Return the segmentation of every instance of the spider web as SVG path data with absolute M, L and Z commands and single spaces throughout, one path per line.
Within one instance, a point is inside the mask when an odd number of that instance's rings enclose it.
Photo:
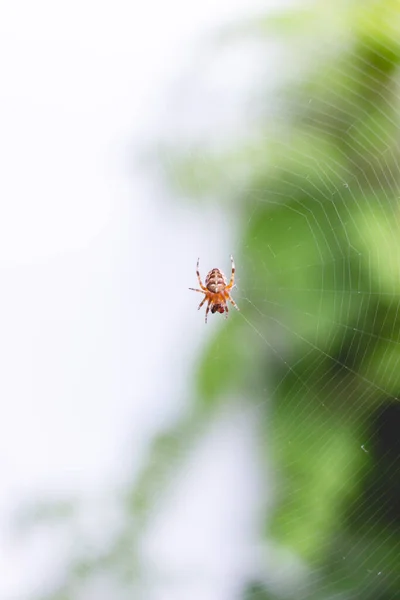
M 186 454 L 204 428 L 204 422 L 218 416 L 222 398 L 234 404 L 231 468 L 240 471 L 244 487 L 251 487 L 251 471 L 256 463 L 266 480 L 256 492 L 257 525 L 252 522 L 251 552 L 239 557 L 237 574 L 230 573 L 226 598 L 269 600 L 279 597 L 316 600 L 361 598 L 388 600 L 395 597 L 399 582 L 399 397 L 399 304 L 398 189 L 400 159 L 398 151 L 398 5 L 394 2 L 346 4 L 320 2 L 310 12 L 275 21 L 260 19 L 228 32 L 220 64 L 213 49 L 207 58 L 202 45 L 198 62 L 192 65 L 200 85 L 181 85 L 174 112 L 179 115 L 180 130 L 172 119 L 165 156 L 179 194 L 205 196 L 212 206 L 205 223 L 204 246 L 199 248 L 201 277 L 216 266 L 229 275 L 229 253 L 235 255 L 236 285 L 232 295 L 242 311 L 231 310 L 228 321 L 211 314 L 206 328 L 203 316 L 195 312 L 197 299 L 188 295 L 190 337 L 201 339 L 203 355 L 198 366 L 196 407 L 189 405 L 190 419 L 156 438 L 153 462 L 124 501 L 127 513 L 148 520 L 149 507 L 165 491 L 163 465 L 176 470 L 177 455 Z M 134 544 L 144 531 L 129 520 L 122 526 L 123 533 L 97 561 L 75 560 L 71 578 L 88 580 L 91 573 L 122 571 L 129 581 L 109 590 L 102 580 L 92 597 L 125 597 L 131 583 Z M 192 598 L 197 590 L 203 600 L 222 598 L 201 587 L 205 580 L 213 580 L 215 555 L 210 551 L 210 562 L 191 573 L 158 573 L 148 568 L 151 589 L 163 586 L 158 597 Z M 203 503 L 217 501 L 224 511 L 236 498 L 218 496 L 226 471 L 211 491 L 198 474 L 194 475 Z M 234 232 L 220 256 L 209 253 L 210 240 L 221 237 L 222 219 Z M 180 264 L 180 273 L 188 272 L 187 287 L 195 285 L 195 257 L 185 257 L 193 272 Z M 278 27 L 297 33 L 282 44 L 274 38 Z M 191 578 L 190 593 L 179 597 L 179 583 Z M 185 145 L 185 158 L 180 169 L 176 148 Z M 232 545 L 243 543 L 243 538 L 233 536 Z M 251 41 L 242 41 L 249 30 Z M 175 529 L 169 537 L 176 542 Z
M 398 242 L 399 220 L 398 187 L 400 168 L 398 141 L 399 129 L 397 24 L 400 7 L 395 3 L 373 3 L 345 13 L 340 27 L 329 26 L 327 13 L 322 30 L 295 46 L 297 73 L 286 70 L 283 76 L 296 83 L 294 94 L 278 93 L 266 115 L 267 128 L 251 139 L 248 171 L 233 153 L 218 165 L 219 150 L 213 140 L 211 156 L 201 149 L 190 164 L 192 189 L 210 186 L 224 168 L 229 171 L 217 191 L 223 197 L 242 201 L 239 220 L 247 225 L 232 240 L 238 276 L 233 296 L 242 310 L 228 334 L 213 339 L 203 373 L 221 373 L 222 388 L 230 383 L 224 372 L 226 353 L 222 348 L 229 336 L 245 349 L 237 352 L 243 365 L 232 362 L 234 375 L 230 394 L 238 394 L 243 376 L 248 384 L 263 371 L 265 379 L 254 384 L 254 409 L 260 420 L 267 419 L 259 442 L 278 458 L 268 493 L 275 505 L 268 515 L 263 564 L 256 583 L 247 589 L 248 598 L 272 598 L 274 593 L 296 598 L 395 598 L 399 587 L 399 447 L 397 431 L 399 423 L 399 290 L 400 258 Z M 266 145 L 268 158 L 261 155 Z M 249 178 L 257 183 L 248 187 Z

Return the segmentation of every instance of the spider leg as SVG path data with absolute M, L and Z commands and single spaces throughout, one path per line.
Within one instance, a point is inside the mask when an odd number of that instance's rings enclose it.
M 207 316 L 209 312 L 211 303 L 211 298 L 210 300 L 209 298 L 208 303 L 205 314 L 205 323 L 207 323 Z
M 234 285 L 235 269 L 236 271 L 235 266 L 233 258 L 232 254 L 230 257 L 231 259 L 231 278 L 229 283 L 226 288 L 228 290 L 232 289 Z
M 202 290 L 206 290 L 206 288 L 203 284 L 201 280 L 199 269 L 199 257 L 198 259 L 196 269 L 196 273 L 200 287 Z
M 190 290 L 202 293 L 204 294 L 204 290 L 193 288 L 187 288 Z
M 237 305 L 233 299 L 232 299 L 230 295 L 228 295 L 228 298 L 232 305 L 239 311 L 240 311 L 239 307 Z
M 225 318 L 228 318 L 228 313 L 229 311 L 228 306 L 229 305 L 225 304 Z
M 207 295 L 206 297 L 205 295 L 198 307 L 198 311 L 201 308 L 207 299 Z

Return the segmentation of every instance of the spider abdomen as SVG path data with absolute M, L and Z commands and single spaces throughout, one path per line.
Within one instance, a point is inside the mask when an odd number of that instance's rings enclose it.
M 226 285 L 226 280 L 224 274 L 217 268 L 213 268 L 208 274 L 205 281 L 205 285 L 207 289 L 211 292 L 216 294 L 220 293 L 225 289 Z

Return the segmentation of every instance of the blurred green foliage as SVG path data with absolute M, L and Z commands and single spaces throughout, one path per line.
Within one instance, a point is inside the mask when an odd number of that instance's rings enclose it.
M 311 11 L 248 23 L 242 28 L 245 35 L 269 36 L 278 27 L 297 51 L 307 36 L 299 60 L 302 77 L 294 77 L 279 94 L 280 106 L 273 123 L 267 117 L 240 147 L 216 153 L 206 148 L 197 149 L 202 163 L 181 156 L 179 171 L 190 192 L 221 193 L 218 185 L 212 187 L 218 173 L 228 168 L 231 183 L 221 191 L 241 210 L 240 287 L 244 321 L 239 315 L 211 340 L 198 371 L 199 401 L 215 406 L 234 389 L 240 389 L 244 401 L 253 401 L 265 418 L 260 418 L 260 448 L 273 459 L 276 477 L 276 504 L 272 515 L 267 511 L 262 539 L 274 547 L 289 550 L 307 566 L 310 578 L 290 598 L 400 598 L 400 486 L 386 482 L 399 479 L 399 436 L 377 426 L 393 419 L 400 426 L 399 276 L 400 272 L 399 232 L 400 214 L 398 189 L 400 177 L 399 120 L 400 5 L 396 0 L 378 2 L 318 3 Z M 385 510 L 378 511 L 375 505 L 386 501 L 381 489 L 391 496 Z M 384 459 L 379 452 L 382 434 L 388 441 Z M 383 480 L 376 471 L 377 460 L 385 465 Z M 265 586 L 265 598 L 276 597 Z
M 292 73 L 274 101 L 276 113 L 260 119 L 254 132 L 225 151 L 202 146 L 186 154 L 173 147 L 172 179 L 179 180 L 179 190 L 209 198 L 217 194 L 240 213 L 241 241 L 235 256 L 240 267 L 240 289 L 235 293 L 242 312 L 231 316 L 206 347 L 197 370 L 195 399 L 182 420 L 155 440 L 146 466 L 123 499 L 129 524 L 106 554 L 114 572 L 127 573 L 132 566 L 132 551 L 177 466 L 218 410 L 231 396 L 254 405 L 259 414 L 259 449 L 274 468 L 274 511 L 267 509 L 260 539 L 278 554 L 284 551 L 297 557 L 309 575 L 287 597 L 294 599 L 389 600 L 400 596 L 400 485 L 399 461 L 400 389 L 400 283 L 399 186 L 400 180 L 399 123 L 400 3 L 396 0 L 375 2 L 318 2 L 310 9 L 276 17 L 255 19 L 221 37 L 226 45 L 235 37 L 282 37 L 292 59 Z M 250 583 L 242 598 L 273 599 L 278 597 L 261 578 L 259 583 Z M 265 582 L 271 566 L 265 563 Z

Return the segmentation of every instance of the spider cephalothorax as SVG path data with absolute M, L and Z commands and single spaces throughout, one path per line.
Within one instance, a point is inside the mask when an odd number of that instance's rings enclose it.
M 225 312 L 227 318 L 228 308 L 227 301 L 229 300 L 236 309 L 240 310 L 229 294 L 234 285 L 234 281 L 235 267 L 232 255 L 231 258 L 232 269 L 230 282 L 227 284 L 226 279 L 222 271 L 217 268 L 213 268 L 207 275 L 205 281 L 205 285 L 202 283 L 199 271 L 199 260 L 198 258 L 196 272 L 199 283 L 201 289 L 189 288 L 194 291 L 199 292 L 204 294 L 204 297 L 198 308 L 200 309 L 207 300 L 207 306 L 205 316 L 205 321 L 207 324 L 207 316 L 210 309 L 213 314 L 216 312 L 223 313 Z

